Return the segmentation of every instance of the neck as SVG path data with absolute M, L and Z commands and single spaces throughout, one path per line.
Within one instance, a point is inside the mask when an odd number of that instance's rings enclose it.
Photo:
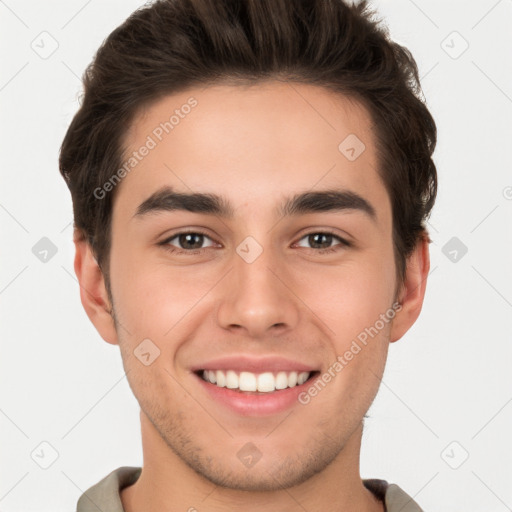
M 362 423 L 353 433 L 336 458 L 323 470 L 301 484 L 275 491 L 244 491 L 216 485 L 194 471 L 177 455 L 169 448 L 145 414 L 141 410 L 141 428 L 143 444 L 144 463 L 140 476 L 135 483 L 121 491 L 121 499 L 125 512 L 154 512 L 165 510 L 170 512 L 204 510 L 211 512 L 225 512 L 240 509 L 246 512 L 259 512 L 267 507 L 284 512 L 302 512 L 306 510 L 322 510 L 326 512 L 335 512 L 343 510 L 357 510 L 365 512 L 385 512 L 384 505 L 364 485 L 359 474 L 359 459 L 362 431 Z

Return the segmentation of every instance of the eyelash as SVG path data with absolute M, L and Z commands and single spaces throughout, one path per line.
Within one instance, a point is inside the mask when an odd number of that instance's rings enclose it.
M 178 249 L 175 247 L 170 245 L 168 243 L 181 235 L 192 234 L 196 234 L 204 236 L 211 239 L 211 237 L 206 233 L 200 230 L 191 230 L 187 231 L 182 231 L 175 234 L 159 243 L 157 244 L 164 247 L 164 249 L 172 253 L 195 255 L 201 253 L 208 248 L 189 250 Z M 299 241 L 308 236 L 314 234 L 332 235 L 332 236 L 341 242 L 341 246 L 346 247 L 351 247 L 352 243 L 342 238 L 331 231 L 312 231 L 303 235 L 299 240 Z M 340 250 L 340 246 L 332 247 L 323 249 L 315 249 L 311 248 L 310 250 L 318 254 L 332 253 Z

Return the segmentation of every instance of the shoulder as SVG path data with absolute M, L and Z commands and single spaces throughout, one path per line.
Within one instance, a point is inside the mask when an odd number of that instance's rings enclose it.
M 91 487 L 81 495 L 77 503 L 77 507 L 76 512 L 96 512 L 99 510 L 107 510 L 110 512 L 124 512 L 120 496 L 120 492 L 123 488 L 133 484 L 139 478 L 141 471 L 141 467 L 129 467 L 125 466 L 114 470 L 105 477 Z
M 385 503 L 386 512 L 424 512 L 416 502 L 401 488 L 395 484 L 391 484 L 384 480 L 376 479 L 366 479 L 362 481 L 366 487 L 376 495 L 376 497 Z

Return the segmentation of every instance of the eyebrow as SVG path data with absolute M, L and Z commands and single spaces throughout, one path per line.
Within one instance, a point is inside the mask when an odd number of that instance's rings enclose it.
M 189 193 L 177 192 L 168 186 L 164 186 L 146 199 L 139 205 L 133 217 L 141 218 L 154 213 L 177 211 L 185 211 L 222 217 L 226 219 L 233 219 L 235 209 L 226 197 L 210 193 Z M 347 190 L 328 189 L 319 191 L 300 193 L 286 199 L 275 211 L 277 217 L 287 217 L 319 212 L 354 210 L 365 213 L 372 221 L 376 222 L 376 211 L 372 204 L 357 193 Z

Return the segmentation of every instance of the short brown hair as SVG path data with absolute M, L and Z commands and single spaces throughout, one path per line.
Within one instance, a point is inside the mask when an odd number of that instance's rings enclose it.
M 112 209 L 116 188 L 102 199 L 97 199 L 93 192 L 112 177 L 123 161 L 123 137 L 141 109 L 166 96 L 194 86 L 204 86 L 220 82 L 241 83 L 256 83 L 273 79 L 317 85 L 356 99 L 366 107 L 376 128 L 379 172 L 392 202 L 393 238 L 398 285 L 404 281 L 407 259 L 420 237 L 429 237 L 424 223 L 429 216 L 437 194 L 437 173 L 432 157 L 437 138 L 436 125 L 423 99 L 416 63 L 408 49 L 390 40 L 388 30 L 369 8 L 366 0 L 352 6 L 342 0 L 157 0 L 138 9 L 104 41 L 83 76 L 84 94 L 81 106 L 71 122 L 60 149 L 59 168 L 72 194 L 75 228 L 87 239 L 104 274 L 109 294 L 109 262 Z

